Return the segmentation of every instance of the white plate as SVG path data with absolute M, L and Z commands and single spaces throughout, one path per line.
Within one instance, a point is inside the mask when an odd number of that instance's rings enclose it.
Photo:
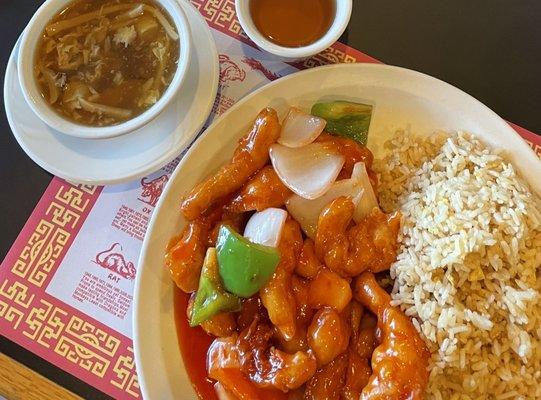
M 541 194 L 541 163 L 523 139 L 504 121 L 480 102 L 449 84 L 420 73 L 396 67 L 371 64 L 343 64 L 317 68 L 290 75 L 265 86 L 240 101 L 207 129 L 183 159 L 170 180 L 155 210 L 148 229 L 139 262 L 135 292 L 134 319 L 134 347 L 140 385 L 145 399 L 192 399 L 196 397 L 183 368 L 183 363 L 177 341 L 173 304 L 173 285 L 163 264 L 165 247 L 171 237 L 178 234 L 184 223 L 179 211 L 179 198 L 230 158 L 239 137 L 244 134 L 260 109 L 267 106 L 275 107 L 282 116 L 291 104 L 308 108 L 318 100 L 347 99 L 371 103 L 375 106 L 369 134 L 369 146 L 375 153 L 376 157 L 381 156 L 382 144 L 397 128 L 410 127 L 412 132 L 427 135 L 438 129 L 471 131 L 495 147 L 507 149 L 512 160 L 533 187 Z
M 213 38 L 207 25 L 197 10 L 185 0 L 179 1 L 185 12 L 191 29 L 193 45 L 192 56 L 185 81 L 176 98 L 157 118 L 144 127 L 129 134 L 114 138 L 97 140 L 84 139 L 68 136 L 56 131 L 45 124 L 30 108 L 24 99 L 17 76 L 16 56 L 18 49 L 18 43 L 14 48 L 7 66 L 4 87 L 4 97 L 7 117 L 15 138 L 26 153 L 39 165 L 50 173 L 74 182 L 93 184 L 113 184 L 132 180 L 146 175 L 158 169 L 177 156 L 188 146 L 203 126 L 210 113 L 217 92 L 219 71 L 217 50 Z

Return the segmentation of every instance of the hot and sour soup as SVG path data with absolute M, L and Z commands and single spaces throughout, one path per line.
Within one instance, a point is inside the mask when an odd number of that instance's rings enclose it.
M 179 37 L 169 15 L 156 2 L 148 0 L 76 0 L 68 5 L 47 24 L 37 48 L 34 64 L 34 71 L 39 90 L 44 99 L 58 114 L 71 121 L 87 126 L 110 126 L 129 120 L 144 112 L 158 101 L 169 85 L 176 71 L 179 55 Z

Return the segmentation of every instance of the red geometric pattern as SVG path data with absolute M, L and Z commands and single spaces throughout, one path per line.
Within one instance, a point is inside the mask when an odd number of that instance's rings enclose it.
M 247 37 L 240 25 L 235 12 L 235 5 L 233 0 L 191 0 L 192 4 L 196 7 L 212 28 L 213 27 L 221 31 L 226 31 L 235 35 L 239 35 L 246 39 Z

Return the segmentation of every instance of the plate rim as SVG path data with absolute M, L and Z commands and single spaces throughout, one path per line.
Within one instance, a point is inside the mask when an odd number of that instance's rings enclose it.
M 227 118 L 239 108 L 261 93 L 276 85 L 292 79 L 296 79 L 300 75 L 316 74 L 326 70 L 339 69 L 362 68 L 385 69 L 413 75 L 444 86 L 467 98 L 482 109 L 492 121 L 499 124 L 504 133 L 509 134 L 520 141 L 520 152 L 525 151 L 538 161 L 537 165 L 541 168 L 541 162 L 533 150 L 515 130 L 499 115 L 479 100 L 454 85 L 422 72 L 402 67 L 384 64 L 372 63 L 345 63 L 326 65 L 299 71 L 268 83 L 250 93 L 238 101 L 229 109 L 213 121 L 198 138 L 196 142 L 192 145 L 180 161 L 170 178 L 158 202 L 148 225 L 138 261 L 138 268 L 134 290 L 133 317 L 133 345 L 136 366 L 138 371 L 143 371 L 140 343 L 140 335 L 143 333 L 140 326 L 142 322 L 138 317 L 141 310 L 141 288 L 143 284 L 143 274 L 151 270 L 150 265 L 143 270 L 151 244 L 152 236 L 161 208 L 173 186 L 178 183 L 179 175 L 183 172 L 183 168 L 190 160 L 193 152 L 197 151 L 198 147 L 205 143 L 209 135 L 215 130 L 215 126 L 222 123 L 221 121 Z M 148 396 L 145 376 L 139 373 L 139 384 L 144 397 Z M 172 282 L 169 289 L 174 290 Z M 533 191 L 537 190 L 532 186 Z
M 14 78 L 20 86 L 17 74 L 15 57 L 18 50 L 23 32 L 19 37 L 11 51 L 4 76 L 3 92 L 4 100 L 4 107 L 11 133 L 20 147 L 29 158 L 42 169 L 55 176 L 70 182 L 99 186 L 120 184 L 135 180 L 160 169 L 191 146 L 210 116 L 219 88 L 219 60 L 217 47 L 210 28 L 194 5 L 184 0 L 176 0 L 186 13 L 190 28 L 191 40 L 198 39 L 194 36 L 192 24 L 197 23 L 204 30 L 211 55 L 213 72 L 211 85 L 212 89 L 202 114 L 201 121 L 191 135 L 183 135 L 180 146 L 172 148 L 160 156 L 155 158 L 153 162 L 142 165 L 128 174 L 114 178 L 91 179 L 79 177 L 61 170 L 55 166 L 46 162 L 28 147 L 13 118 L 13 101 L 9 99 L 8 86 Z M 85 139 L 77 138 L 81 140 L 101 140 L 99 139 Z M 185 11 L 184 6 L 192 9 Z M 161 114 L 158 114 L 155 119 L 159 119 Z M 190 65 L 194 62 L 192 55 Z M 13 74 L 12 80 L 7 78 Z M 192 51 L 197 47 L 193 45 Z M 181 91 L 183 84 L 179 89 Z
M 230 114 L 234 112 L 252 98 L 256 96 L 261 92 L 278 84 L 297 77 L 301 75 L 307 75 L 328 69 L 339 69 L 358 68 L 359 64 L 363 67 L 378 69 L 387 69 L 420 76 L 426 79 L 432 80 L 437 83 L 442 84 L 466 96 L 487 111 L 501 123 L 504 129 L 523 142 L 524 146 L 533 157 L 538 158 L 532 148 L 527 145 L 522 137 L 500 116 L 494 111 L 479 100 L 461 89 L 443 80 L 419 71 L 403 67 L 387 64 L 361 62 L 359 63 L 343 63 L 324 65 L 298 71 L 267 83 L 246 95 L 239 100 L 225 112 L 214 119 L 212 123 L 206 128 L 183 156 L 179 163 L 176 167 L 163 192 L 165 194 L 169 186 L 169 182 L 173 181 L 177 173 L 181 168 L 199 143 L 205 140 L 206 136 L 213 130 L 215 125 L 217 125 Z M 158 209 L 159 200 L 155 209 Z

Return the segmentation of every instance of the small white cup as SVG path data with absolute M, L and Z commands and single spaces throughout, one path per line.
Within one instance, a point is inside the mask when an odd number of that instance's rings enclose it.
M 170 84 L 157 102 L 143 113 L 131 119 L 116 125 L 103 127 L 95 127 L 74 123 L 64 118 L 53 110 L 46 102 L 41 95 L 34 74 L 34 60 L 38 43 L 45 28 L 49 21 L 63 9 L 74 0 L 46 0 L 33 16 L 22 35 L 17 62 L 18 75 L 24 97 L 31 109 L 50 127 L 67 135 L 88 139 L 103 139 L 119 136 L 133 131 L 147 124 L 160 114 L 176 95 L 182 85 L 188 69 L 191 51 L 190 31 L 187 19 L 177 0 L 155 0 L 169 13 L 179 35 L 180 47 L 177 69 Z
M 352 0 L 335 0 L 335 14 L 333 22 L 327 32 L 318 40 L 308 45 L 300 47 L 286 47 L 278 45 L 270 41 L 259 32 L 252 18 L 249 5 L 250 0 L 235 0 L 236 13 L 242 27 L 251 40 L 260 48 L 265 51 L 272 54 L 285 61 L 294 61 L 304 59 L 319 53 L 326 49 L 336 42 L 345 30 L 350 20 L 352 8 Z

